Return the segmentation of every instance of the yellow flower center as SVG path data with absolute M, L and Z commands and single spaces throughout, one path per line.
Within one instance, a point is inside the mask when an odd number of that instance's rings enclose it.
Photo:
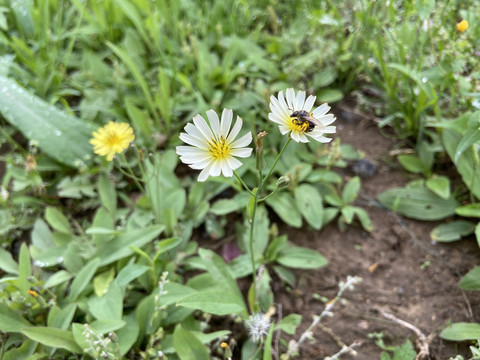
M 109 145 L 107 146 L 113 147 L 119 145 L 121 141 L 121 139 L 116 132 L 113 132 L 109 134 L 108 135 L 106 138 L 106 143 Z
M 230 152 L 230 148 L 228 144 L 226 142 L 225 138 L 221 137 L 217 140 L 213 140 L 212 142 L 209 142 L 209 151 L 214 158 L 219 159 L 224 159 L 228 156 Z

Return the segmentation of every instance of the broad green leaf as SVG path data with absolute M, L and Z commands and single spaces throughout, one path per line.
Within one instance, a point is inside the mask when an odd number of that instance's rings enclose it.
M 295 335 L 296 329 L 301 322 L 302 318 L 302 316 L 298 314 L 289 314 L 274 326 L 276 329 L 280 329 L 286 333 L 290 335 Z
M 328 263 L 327 261 L 321 254 L 314 250 L 301 247 L 292 246 L 283 248 L 277 258 L 277 262 L 282 265 L 293 268 L 310 269 L 315 269 L 324 266 Z
M 472 115 L 472 119 L 469 122 L 468 128 L 466 133 L 461 139 L 458 144 L 455 150 L 455 154 L 454 161 L 457 164 L 460 157 L 466 150 L 474 144 L 480 142 L 479 122 L 474 120 Z
M 474 204 L 470 204 L 463 206 L 457 207 L 456 210 L 457 215 L 459 215 L 465 217 L 473 217 L 480 218 L 480 203 L 472 203 Z
M 325 103 L 332 103 L 337 102 L 343 99 L 343 94 L 341 90 L 335 89 L 326 88 L 321 90 L 317 93 L 317 96 L 320 102 Z
M 39 147 L 52 158 L 64 164 L 76 167 L 82 166 L 86 160 L 90 158 L 92 153 L 92 146 L 88 143 L 91 137 L 92 129 L 85 123 L 37 97 L 29 91 L 22 88 L 14 81 L 0 75 L 0 112 L 7 121 L 22 132 L 26 138 L 37 143 Z
M 323 217 L 323 200 L 317 189 L 314 186 L 306 184 L 302 184 L 295 188 L 294 195 L 296 202 L 297 207 L 304 218 L 311 227 L 317 230 L 322 227 Z
M 125 355 L 135 343 L 137 339 L 140 332 L 139 326 L 136 320 L 134 312 L 124 317 L 123 320 L 126 321 L 126 326 L 125 326 L 118 330 L 116 332 L 118 339 L 119 346 L 121 355 Z
M 53 207 L 47 207 L 45 211 L 45 218 L 49 225 L 54 229 L 62 233 L 68 234 L 72 234 L 72 230 L 71 230 L 69 222 L 65 215 L 57 209 Z
M 114 280 L 110 285 L 107 292 L 101 297 L 95 296 L 90 297 L 88 304 L 89 311 L 98 319 L 121 319 L 123 310 L 123 294 L 121 289 Z
M 148 123 L 148 118 L 145 112 L 141 111 L 138 107 L 137 108 L 130 97 L 125 97 L 125 105 L 128 117 L 136 129 L 138 131 L 142 132 L 147 139 L 151 137 L 151 132 L 150 127 Z
M 97 256 L 101 258 L 100 267 L 134 254 L 130 246 L 141 248 L 143 246 L 156 238 L 162 233 L 166 226 L 162 225 L 155 225 L 142 229 L 134 230 L 117 236 L 112 240 L 100 246 L 97 252 Z
M 162 306 L 167 306 L 177 302 L 189 295 L 193 294 L 198 292 L 196 290 L 190 287 L 174 282 L 167 282 L 164 286 L 164 290 L 166 293 L 161 296 L 159 300 Z
M 354 212 L 355 214 L 358 218 L 364 230 L 369 231 L 369 232 L 373 230 L 373 226 L 371 222 L 371 220 L 367 212 L 362 208 L 357 207 L 353 207 Z
M 263 253 L 268 244 L 269 236 L 269 231 L 270 223 L 267 210 L 264 205 L 258 205 L 255 217 L 255 222 L 253 232 L 253 251 L 256 257 L 256 258 L 260 257 Z M 250 254 L 250 248 L 249 244 L 250 240 L 250 232 L 251 224 L 246 218 L 242 226 L 238 225 L 237 228 L 238 237 L 240 238 L 239 246 L 245 253 Z
M 126 321 L 119 319 L 101 319 L 93 321 L 90 324 L 91 328 L 97 331 L 98 332 L 103 334 L 118 330 L 122 328 L 126 325 Z
M 115 214 L 117 206 L 117 196 L 115 187 L 114 183 L 110 180 L 106 174 L 102 174 L 99 179 L 98 190 L 100 197 L 101 202 L 104 207 L 108 210 L 111 215 Z
M 31 356 L 35 351 L 37 347 L 38 343 L 29 339 L 26 339 L 18 348 L 14 348 L 3 354 L 2 360 L 33 360 Z
M 435 0 L 418 0 L 414 2 L 415 6 L 419 16 L 420 16 L 420 19 L 425 20 L 430 14 L 434 8 L 435 6 Z
M 206 266 L 208 272 L 217 286 L 222 287 L 229 289 L 231 293 L 235 294 L 238 298 L 242 299 L 242 295 L 238 286 L 228 267 L 220 256 L 214 253 L 213 251 L 204 249 L 199 249 L 198 252 L 203 261 Z
M 344 187 L 342 194 L 342 199 L 345 204 L 349 204 L 355 200 L 360 189 L 361 184 L 360 179 L 357 175 L 347 182 L 347 183 Z
M 325 183 L 334 183 L 339 184 L 343 181 L 342 180 L 341 176 L 335 172 L 323 169 L 316 169 L 311 172 L 307 178 L 306 181 L 312 183 L 322 182 Z
M 72 179 L 66 175 L 60 182 L 57 186 L 58 194 L 60 197 L 80 199 L 84 196 L 92 197 L 96 196 L 94 189 L 94 187 L 85 176 L 77 176 Z
M 468 273 L 464 275 L 458 285 L 461 289 L 468 290 L 480 290 L 480 266 L 477 266 L 469 271 Z
M 90 282 L 100 264 L 100 258 L 94 258 L 84 265 L 84 267 L 79 271 L 77 275 L 73 281 L 70 289 L 70 293 L 67 299 L 68 302 L 74 302 L 77 298 Z
M 394 188 L 381 193 L 378 197 L 381 203 L 395 211 L 410 218 L 422 220 L 440 220 L 454 214 L 458 204 L 456 200 L 452 197 L 444 199 L 424 187 Z
M 477 243 L 479 246 L 480 248 L 480 223 L 477 223 L 477 224 L 475 228 L 475 238 L 476 236 Z
M 108 270 L 98 275 L 94 278 L 93 283 L 95 293 L 98 297 L 102 297 L 107 291 L 109 288 L 109 286 L 113 280 L 115 276 L 115 271 L 113 267 Z
M 272 207 L 279 217 L 287 224 L 293 227 L 297 228 L 301 227 L 302 223 L 302 219 L 301 215 L 299 211 L 295 205 L 295 202 L 291 194 L 287 192 L 280 192 L 266 200 L 267 204 Z
M 10 252 L 8 252 L 2 248 L 0 248 L 0 269 L 1 269 L 7 273 L 17 275 L 19 269 L 18 264 L 14 261 L 12 256 Z
M 439 242 L 449 242 L 458 240 L 467 235 L 473 233 L 476 225 L 471 222 L 463 220 L 457 220 L 445 224 L 441 224 L 437 226 L 431 231 L 430 235 L 433 240 Z
M 58 328 L 63 330 L 67 330 L 72 320 L 75 313 L 77 307 L 77 303 L 71 303 L 63 309 L 57 306 L 51 307 L 48 316 L 47 324 L 50 327 Z
M 442 198 L 447 200 L 450 196 L 450 182 L 449 178 L 444 176 L 434 175 L 434 176 L 426 180 L 426 187 Z
M 196 336 L 189 331 L 185 329 L 179 324 L 175 327 L 173 341 L 175 349 L 177 353 L 181 360 L 209 360 L 210 358 L 208 353 L 205 347 Z
M 440 337 L 446 340 L 455 341 L 475 340 L 480 339 L 480 324 L 476 323 L 459 322 L 452 324 L 447 327 L 440 333 Z
M 428 168 L 421 160 L 418 156 L 410 154 L 404 154 L 397 156 L 398 160 L 403 167 L 408 171 L 414 173 L 428 173 L 429 169 Z
M 123 268 L 118 274 L 116 279 L 117 283 L 120 287 L 124 287 L 130 283 L 132 281 L 136 279 L 142 275 L 150 269 L 150 267 L 148 266 L 137 264 L 129 264 Z
M 46 282 L 45 281 L 44 287 L 48 289 L 49 288 L 56 286 L 70 280 L 73 276 L 74 275 L 64 270 L 59 270 L 59 271 L 50 276 Z
M 243 192 L 238 194 L 231 199 L 222 199 L 215 202 L 210 208 L 210 212 L 216 215 L 225 215 L 229 213 L 237 211 L 245 207 L 248 203 L 250 199 L 250 194 Z
M 20 291 L 22 291 L 23 295 L 26 296 L 28 291 L 30 287 L 29 277 L 31 276 L 31 260 L 28 247 L 27 247 L 26 243 L 22 243 L 20 250 L 19 259 L 19 267 L 18 284 Z
M 55 245 L 50 228 L 48 226 L 41 218 L 37 218 L 34 224 L 33 229 L 31 233 L 31 239 L 32 245 L 40 250 L 45 250 L 49 249 Z
M 245 310 L 243 299 L 236 294 L 228 291 L 219 289 L 220 290 L 213 290 L 197 292 L 186 296 L 176 303 L 178 306 L 182 306 L 193 309 L 197 309 L 211 314 L 220 315 L 226 315 L 239 312 Z
M 415 360 L 417 355 L 416 351 L 414 350 L 413 346 L 409 340 L 407 339 L 403 345 L 394 347 L 393 360 Z
M 0 304 L 0 331 L 7 333 L 12 332 L 21 332 L 21 329 L 27 326 L 32 326 L 29 322 L 16 312 L 8 307 L 8 306 L 4 304 Z
M 41 343 L 47 346 L 58 348 L 62 348 L 70 351 L 74 353 L 83 353 L 82 349 L 78 345 L 75 341 L 72 332 L 51 327 L 45 327 L 39 326 L 37 327 L 26 327 L 22 329 L 22 333 L 29 338 L 33 340 Z
M 471 150 L 463 152 L 459 157 L 456 163 L 457 169 L 461 176 L 464 183 L 477 198 L 480 198 L 480 166 L 476 166 L 474 158 Z M 442 132 L 442 142 L 448 154 L 451 159 L 455 158 L 455 153 L 457 146 L 461 139 L 462 135 L 455 130 L 445 129 Z

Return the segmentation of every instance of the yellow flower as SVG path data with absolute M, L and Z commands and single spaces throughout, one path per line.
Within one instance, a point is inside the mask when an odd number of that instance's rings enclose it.
M 92 133 L 93 137 L 90 142 L 94 147 L 94 152 L 99 155 L 103 156 L 106 155 L 108 161 L 112 161 L 115 155 L 115 154 L 123 152 L 135 138 L 133 130 L 128 123 L 117 123 L 110 121 L 107 125 Z
M 466 31 L 468 29 L 469 25 L 469 24 L 467 20 L 462 20 L 461 22 L 457 24 L 457 31 L 462 32 Z

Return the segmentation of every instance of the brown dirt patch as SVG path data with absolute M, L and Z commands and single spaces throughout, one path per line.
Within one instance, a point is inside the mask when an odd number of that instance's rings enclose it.
M 346 345 L 360 340 L 357 359 L 379 359 L 381 350 L 367 334 L 375 332 L 382 332 L 387 345 L 399 345 L 409 338 L 414 344 L 417 338 L 413 332 L 384 318 L 380 312 L 387 312 L 417 327 L 427 336 L 433 334 L 430 346 L 431 359 L 443 360 L 457 354 L 470 355 L 467 344 L 458 344 L 444 341 L 438 337 L 439 332 L 450 322 L 467 321 L 480 321 L 480 292 L 462 292 L 457 285 L 460 277 L 480 262 L 480 252 L 474 238 L 468 238 L 451 244 L 436 244 L 431 241 L 429 233 L 438 223 L 413 221 L 391 213 L 374 202 L 380 192 L 393 187 L 404 185 L 411 177 L 395 165 L 388 164 L 385 160 L 395 142 L 380 134 L 376 124 L 353 117 L 346 123 L 339 115 L 338 134 L 344 144 L 350 144 L 365 153 L 367 158 L 378 165 L 378 172 L 373 176 L 362 180 L 362 194 L 357 204 L 367 209 L 375 228 L 370 234 L 352 225 L 342 234 L 334 221 L 319 232 L 306 228 L 299 230 L 283 227 L 280 232 L 289 234 L 289 240 L 298 245 L 318 249 L 329 261 L 329 265 L 316 271 L 297 272 L 298 287 L 290 293 L 282 291 L 276 295 L 276 302 L 282 305 L 283 314 L 298 313 L 303 315 L 303 321 L 296 336 L 308 327 L 313 315 L 321 314 L 325 304 L 317 299 L 319 295 L 330 299 L 336 295 L 338 282 L 350 275 L 357 275 L 363 277 L 363 282 L 345 293 L 346 303 L 336 305 L 333 316 L 323 323 Z M 314 332 L 315 343 L 303 345 L 300 359 L 322 359 L 339 351 L 340 347 L 332 337 L 318 327 Z M 355 175 L 348 169 L 346 175 Z M 353 358 L 348 355 L 341 359 Z

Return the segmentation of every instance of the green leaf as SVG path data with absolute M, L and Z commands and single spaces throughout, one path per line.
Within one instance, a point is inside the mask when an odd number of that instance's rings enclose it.
M 291 194 L 287 192 L 280 192 L 266 200 L 267 204 L 272 207 L 279 217 L 287 224 L 293 227 L 297 228 L 301 227 L 302 223 L 302 218 L 300 213 L 295 205 L 295 202 Z
M 31 260 L 29 250 L 26 243 L 22 243 L 20 250 L 19 259 L 19 266 L 18 285 L 20 290 L 24 296 L 27 296 L 27 292 L 30 287 L 29 277 L 31 276 Z
M 242 295 L 238 286 L 228 267 L 220 256 L 214 253 L 213 251 L 200 248 L 198 251 L 199 256 L 201 257 L 205 265 L 208 272 L 211 276 L 215 284 L 220 287 L 223 287 L 230 290 L 230 292 L 234 294 L 241 299 Z
M 125 320 L 127 325 L 116 331 L 118 339 L 119 346 L 121 355 L 125 355 L 135 343 L 137 339 L 140 332 L 139 326 L 136 320 L 134 312 L 124 317 L 124 322 Z
M 442 198 L 447 200 L 450 196 L 450 179 L 444 176 L 434 175 L 434 176 L 426 180 L 426 187 Z
M 461 289 L 466 290 L 480 290 L 480 266 L 477 266 L 469 271 L 466 275 L 464 275 L 458 285 Z
M 452 197 L 444 199 L 422 186 L 414 188 L 394 188 L 381 193 L 378 197 L 381 203 L 395 211 L 410 218 L 422 220 L 440 220 L 454 214 L 458 204 L 456 200 Z
M 58 329 L 66 330 L 68 329 L 75 313 L 77 306 L 76 302 L 68 305 L 63 309 L 57 306 L 53 306 L 49 311 L 47 323 L 49 327 L 60 328 Z
M 265 206 L 259 205 L 256 212 L 255 217 L 255 225 L 253 231 L 253 236 L 254 240 L 253 247 L 253 251 L 256 258 L 260 257 L 263 253 L 268 244 L 269 238 L 269 231 L 270 223 L 267 210 Z M 249 244 L 250 238 L 250 231 L 251 223 L 245 218 L 243 226 L 238 225 L 237 228 L 238 236 L 240 239 L 240 247 L 245 253 L 250 254 L 250 248 Z
M 220 289 L 218 290 L 214 290 L 197 292 L 186 296 L 177 302 L 177 306 L 182 306 L 193 309 L 197 309 L 211 314 L 220 315 L 226 315 L 239 312 L 245 310 L 243 299 L 236 294 L 225 290 Z
M 401 346 L 397 346 L 394 348 L 393 359 L 394 360 L 415 360 L 417 354 L 413 347 L 412 343 L 407 339 Z
M 471 145 L 480 142 L 480 136 L 479 125 L 478 121 L 473 121 L 473 120 L 469 122 L 468 130 L 465 135 L 462 137 L 457 146 L 455 152 L 454 162 L 457 164 L 460 157 Z
M 110 180 L 106 174 L 102 174 L 99 179 L 98 190 L 100 197 L 101 202 L 104 207 L 108 210 L 110 214 L 114 215 L 116 213 L 117 203 L 117 196 L 115 187 L 114 183 Z
M 109 286 L 113 280 L 115 276 L 115 271 L 113 267 L 108 270 L 100 274 L 95 277 L 93 283 L 95 294 L 99 297 L 103 296 L 107 291 L 109 288 Z
M 34 247 L 44 251 L 49 249 L 55 246 L 51 231 L 47 224 L 40 218 L 37 218 L 34 223 L 33 229 L 31 235 L 31 243 Z
M 74 353 L 83 353 L 82 349 L 78 345 L 75 341 L 72 332 L 56 328 L 48 327 L 43 327 L 40 326 L 36 327 L 31 327 L 23 328 L 22 333 L 29 338 L 33 340 L 54 348 L 62 348 L 70 351 Z
M 223 199 L 216 201 L 211 207 L 209 211 L 216 215 L 225 215 L 230 213 L 235 212 L 241 209 L 247 205 L 250 199 L 250 195 L 246 191 L 238 194 L 231 199 Z
M 39 147 L 52 158 L 64 164 L 76 167 L 82 166 L 85 160 L 91 157 L 92 147 L 89 143 L 92 131 L 90 127 L 75 117 L 64 112 L 42 100 L 29 91 L 22 88 L 14 81 L 0 75 L 0 112 L 7 121 L 22 132 L 26 138 L 37 143 Z
M 103 334 L 118 330 L 122 328 L 126 325 L 126 321 L 119 319 L 100 319 L 94 321 L 90 323 L 90 327 L 97 331 L 98 332 Z
M 94 258 L 84 265 L 82 269 L 78 273 L 71 285 L 70 293 L 67 299 L 68 303 L 74 302 L 77 298 L 90 282 L 100 264 L 100 258 Z
M 10 252 L 8 252 L 2 248 L 0 248 L 0 269 L 1 269 L 7 273 L 17 275 L 19 269 L 18 264 L 14 261 L 12 256 Z
M 461 216 L 466 217 L 473 217 L 480 218 L 480 203 L 472 203 L 474 204 L 470 204 L 463 206 L 457 207 L 456 209 L 456 213 Z
M 333 89 L 327 88 L 328 89 L 323 89 L 318 92 L 317 95 L 318 98 L 321 103 L 332 103 L 337 102 L 343 99 L 343 92 L 337 89 Z
M 428 173 L 429 169 L 422 161 L 418 156 L 410 154 L 405 154 L 397 156 L 398 160 L 403 167 L 408 171 L 414 173 Z
M 208 353 L 205 347 L 196 336 L 189 331 L 185 329 L 179 324 L 175 327 L 173 341 L 175 349 L 177 353 L 181 360 L 209 360 L 210 358 Z
M 441 224 L 437 226 L 431 231 L 430 235 L 432 240 L 439 242 L 449 242 L 458 240 L 467 235 L 473 233 L 476 225 L 471 222 L 463 220 L 457 220 L 445 224 Z
M 265 337 L 263 356 L 263 360 L 272 360 L 272 341 L 273 337 L 274 327 L 270 327 L 270 328 L 266 338 Z
M 29 339 L 28 339 L 24 341 L 23 341 L 22 345 L 17 348 L 14 348 L 3 354 L 2 360 L 33 360 L 31 356 L 35 351 L 37 347 L 38 343 Z
M 129 247 L 132 246 L 140 248 L 156 238 L 164 231 L 165 227 L 164 225 L 154 225 L 143 229 L 134 230 L 120 235 L 116 237 L 112 240 L 100 246 L 97 252 L 97 256 L 101 258 L 100 266 L 104 266 L 128 256 L 133 255 L 133 250 Z
M 277 323 L 275 327 L 276 329 L 280 329 L 286 333 L 290 335 L 295 335 L 296 329 L 301 322 L 302 318 L 302 316 L 298 314 L 290 314 L 284 318 L 279 322 Z
M 134 280 L 141 276 L 145 273 L 151 268 L 148 266 L 136 264 L 129 264 L 123 268 L 118 274 L 116 279 L 117 283 L 120 287 L 124 287 Z
M 21 332 L 21 329 L 27 326 L 32 326 L 29 322 L 16 312 L 8 307 L 8 306 L 4 304 L 0 304 L 0 331 L 7 333 L 12 332 Z
M 48 223 L 51 227 L 57 231 L 62 233 L 71 235 L 72 233 L 68 219 L 58 209 L 51 207 L 47 207 L 45 211 L 45 218 Z
M 45 282 L 44 287 L 48 289 L 49 288 L 56 286 L 69 280 L 74 276 L 70 273 L 64 270 L 59 270 L 48 278 L 49 279 Z
M 304 218 L 311 227 L 318 230 L 322 227 L 323 215 L 323 200 L 317 189 L 314 186 L 306 184 L 302 184 L 295 188 L 294 195 L 296 202 L 297 207 Z
M 88 304 L 89 311 L 98 319 L 121 319 L 123 310 L 123 294 L 121 289 L 115 280 L 110 285 L 107 292 L 102 297 L 94 296 L 90 297 Z
M 459 157 L 456 163 L 457 169 L 461 176 L 464 183 L 477 198 L 480 198 L 480 167 L 475 165 L 475 160 L 472 151 L 464 151 Z M 457 132 L 458 131 L 447 129 L 442 130 L 442 142 L 450 158 L 454 159 L 456 148 L 462 135 Z M 456 120 L 453 120 L 452 123 Z
M 360 189 L 361 184 L 360 179 L 358 176 L 354 176 L 350 181 L 348 181 L 343 190 L 342 195 L 342 199 L 345 204 L 349 204 L 355 200 Z
M 290 246 L 282 249 L 278 257 L 277 258 L 277 262 L 282 265 L 293 268 L 310 269 L 314 269 L 319 268 L 326 265 L 328 262 L 321 254 L 314 250 L 306 248 L 294 246 Z
M 371 222 L 371 220 L 367 212 L 362 208 L 357 207 L 353 207 L 354 212 L 358 218 L 364 230 L 365 230 L 369 232 L 373 230 L 373 226 Z
M 440 333 L 440 337 L 446 340 L 454 341 L 475 340 L 480 339 L 480 324 L 476 323 L 459 322 L 452 324 L 447 327 Z

